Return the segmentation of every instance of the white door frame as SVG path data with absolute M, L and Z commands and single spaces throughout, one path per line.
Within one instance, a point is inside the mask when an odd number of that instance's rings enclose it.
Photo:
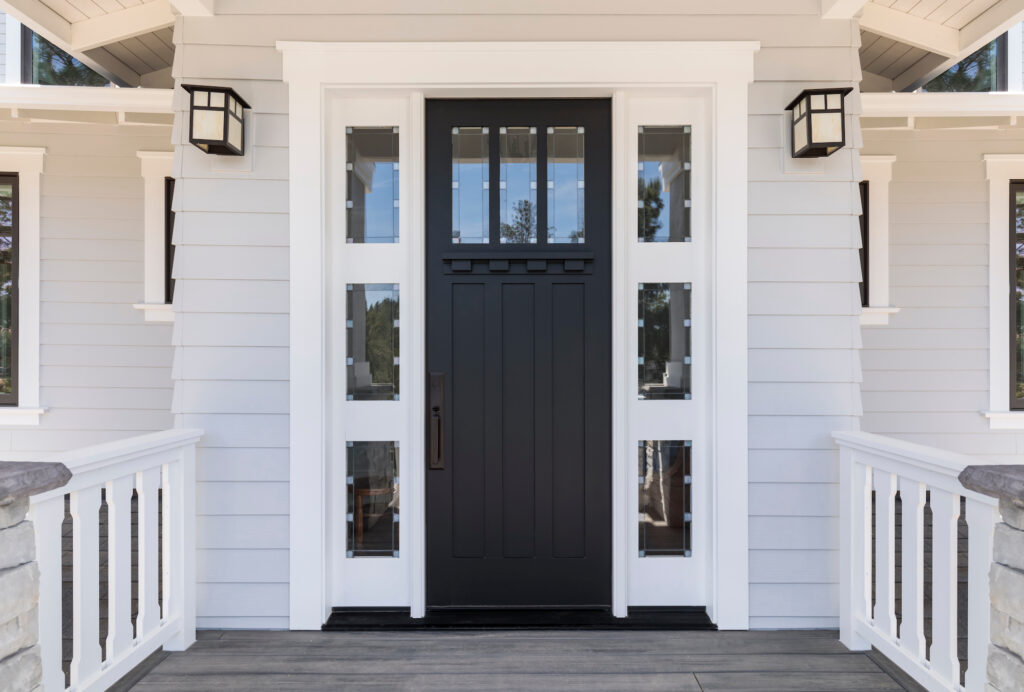
M 626 94 L 703 93 L 711 102 L 712 132 L 710 329 L 712 342 L 708 418 L 711 483 L 711 549 L 708 585 L 708 614 L 720 629 L 747 629 L 749 611 L 747 441 L 747 99 L 758 42 L 625 42 L 353 43 L 278 42 L 289 87 L 290 342 L 290 628 L 319 629 L 330 612 L 327 506 L 328 375 L 327 364 L 325 93 L 331 91 L 409 94 L 411 141 L 423 142 L 425 98 L 463 96 L 487 97 L 566 96 L 612 97 L 613 127 L 624 122 Z M 424 504 L 421 497 L 402 497 L 403 519 L 412 522 L 410 610 L 415 617 L 425 613 Z M 624 491 L 613 496 L 613 613 L 623 617 L 627 611 L 626 556 L 628 523 Z M 623 445 L 626 388 L 621 378 L 613 382 L 613 487 L 620 488 L 636 475 Z M 613 140 L 613 243 L 625 237 L 628 220 L 624 141 Z M 423 257 L 424 193 L 420 176 L 402 202 L 411 210 L 408 241 L 413 258 Z M 422 416 L 413 416 L 411 443 L 403 452 L 412 462 L 406 488 L 424 488 Z M 422 372 L 423 329 L 402 327 L 410 372 Z M 422 261 L 413 261 L 410 291 L 401 298 L 418 315 L 425 314 Z M 613 267 L 613 321 L 624 319 L 625 273 L 622 267 Z M 414 402 L 423 400 L 423 378 L 414 376 L 403 396 Z M 425 164 L 423 147 L 413 147 L 407 166 L 416 172 Z M 613 362 L 626 362 L 625 342 L 613 342 Z

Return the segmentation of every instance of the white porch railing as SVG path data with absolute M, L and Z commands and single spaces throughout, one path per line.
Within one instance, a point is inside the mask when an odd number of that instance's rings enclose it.
M 984 690 L 989 639 L 989 573 L 994 525 L 998 520 L 997 501 L 964 488 L 956 477 L 964 468 L 977 462 L 969 457 L 860 431 L 833 433 L 840 448 L 840 641 L 852 650 L 877 649 L 929 690 Z M 960 682 L 957 597 L 958 577 L 957 525 L 961 510 L 961 497 L 965 498 L 967 523 L 969 531 L 968 562 L 967 668 L 964 687 Z M 927 648 L 924 625 L 925 541 L 924 509 L 927 496 L 932 514 L 931 564 L 931 646 Z M 895 553 L 896 540 L 895 497 L 899 491 L 902 507 L 902 573 L 901 622 L 897 628 Z M 874 602 L 872 606 L 872 556 L 874 560 Z M 874 528 L 872 532 L 872 490 L 874 494 Z
M 66 486 L 32 497 L 29 515 L 34 524 L 37 560 L 40 574 L 39 633 L 44 692 L 105 690 L 161 646 L 168 650 L 184 650 L 195 641 L 195 497 L 195 445 L 203 433 L 198 430 L 168 430 L 55 455 L 52 460 L 64 463 L 73 474 Z M 62 667 L 62 531 L 66 495 L 70 496 L 73 547 L 72 650 L 69 688 Z M 101 489 L 107 506 L 107 632 L 104 657 L 100 646 L 100 521 Z M 137 618 L 132 626 L 132 492 L 137 490 Z M 157 565 L 162 553 L 162 576 Z

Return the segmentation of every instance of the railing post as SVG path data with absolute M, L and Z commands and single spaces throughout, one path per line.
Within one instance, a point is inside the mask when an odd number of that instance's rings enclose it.
M 839 547 L 840 573 L 840 640 L 848 649 L 858 651 L 870 649 L 870 644 L 856 632 L 856 620 L 867 613 L 868 600 L 866 596 L 869 582 L 866 578 L 868 549 L 870 536 L 866 534 L 867 469 L 855 460 L 851 449 L 840 446 L 840 543 Z
M 171 593 L 172 613 L 180 614 L 181 628 L 163 647 L 169 651 L 184 651 L 195 641 L 196 616 L 195 526 L 195 446 L 188 446 L 181 450 L 180 460 L 169 467 L 171 504 L 173 535 L 170 551 L 176 560 L 172 562 Z
M 985 663 L 987 659 L 991 619 L 989 574 L 992 558 L 994 529 L 997 518 L 995 508 L 969 497 L 966 502 L 966 516 L 969 534 L 968 561 L 968 650 L 967 655 L 968 665 L 965 680 L 967 690 L 984 690 L 987 679 Z
M 38 502 L 32 501 L 29 517 L 34 524 L 36 555 L 39 572 L 39 598 L 38 607 L 40 652 L 42 668 L 42 687 L 45 692 L 58 692 L 65 689 L 65 679 L 62 667 L 62 542 L 61 529 L 65 512 L 63 494 Z
M 897 489 L 897 475 L 875 468 L 873 474 L 875 493 L 874 509 L 875 513 L 875 605 L 873 617 L 875 627 L 889 637 L 896 638 L 895 595 L 895 495 Z
M 932 544 L 932 640 L 930 659 L 932 667 L 942 679 L 959 681 L 959 661 L 957 655 L 957 525 L 960 512 L 960 496 L 932 487 L 930 503 L 933 515 Z

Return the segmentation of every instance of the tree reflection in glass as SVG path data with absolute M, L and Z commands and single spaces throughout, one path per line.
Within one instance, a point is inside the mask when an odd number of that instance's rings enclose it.
M 397 285 L 387 284 L 349 284 L 347 292 L 347 391 L 349 400 L 397 400 L 399 396 L 399 290 Z
M 690 224 L 691 128 L 687 126 L 659 127 L 642 126 L 638 132 L 638 239 L 642 242 L 685 242 L 690 240 Z

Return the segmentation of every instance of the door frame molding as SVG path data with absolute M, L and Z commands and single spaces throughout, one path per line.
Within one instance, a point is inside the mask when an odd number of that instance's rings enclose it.
M 279 41 L 276 48 L 283 53 L 283 80 L 289 85 L 290 389 L 290 544 L 289 613 L 291 629 L 320 629 L 330 612 L 329 529 L 327 522 L 328 400 L 326 204 L 326 107 L 328 93 L 402 93 L 410 99 L 410 135 L 415 143 L 408 165 L 413 174 L 406 202 L 410 211 L 408 246 L 414 259 L 424 253 L 424 100 L 429 97 L 612 97 L 613 130 L 625 122 L 626 93 L 687 93 L 709 97 L 712 112 L 711 365 L 708 409 L 711 469 L 711 543 L 708 614 L 720 629 L 747 629 L 749 617 L 747 442 L 747 101 L 758 42 L 560 42 L 336 43 Z M 613 378 L 613 614 L 626 616 L 626 550 L 628 525 L 624 489 L 634 474 L 620 439 L 625 423 L 625 379 Z M 413 617 L 425 614 L 425 507 L 422 496 L 402 497 L 403 513 L 412 521 L 410 603 Z M 625 141 L 613 133 L 612 225 L 614 243 L 623 237 L 627 223 L 626 193 L 636 171 L 624 171 Z M 413 416 L 412 442 L 402 453 L 412 455 L 409 487 L 424 488 L 423 416 Z M 613 258 L 613 321 L 624 316 L 625 276 L 620 255 Z M 403 337 L 412 373 L 422 370 L 424 331 Z M 424 378 L 415 377 L 404 397 L 413 402 L 424 400 Z M 613 344 L 613 363 L 625 362 L 625 341 L 616 334 Z M 412 289 L 424 286 L 423 262 L 412 262 Z M 423 290 L 409 298 L 415 316 L 426 314 Z

